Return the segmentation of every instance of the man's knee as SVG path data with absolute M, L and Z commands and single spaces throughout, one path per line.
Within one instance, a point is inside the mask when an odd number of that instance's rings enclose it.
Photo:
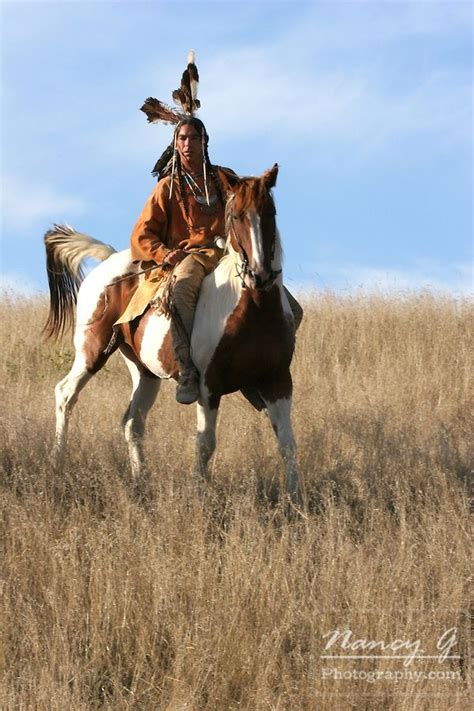
M 196 303 L 201 285 L 205 275 L 204 267 L 196 260 L 192 256 L 188 256 L 178 265 L 174 272 L 174 280 L 173 293 L 175 300 L 183 301 L 187 304 L 191 305 Z

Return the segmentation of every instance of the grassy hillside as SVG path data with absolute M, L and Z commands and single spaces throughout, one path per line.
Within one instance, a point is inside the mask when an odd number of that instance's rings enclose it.
M 5 679 L 1 704 L 4 709 L 73 710 L 107 709 L 234 710 L 396 709 L 402 711 L 467 708 L 468 667 L 467 584 L 469 567 L 468 474 L 471 469 L 469 384 L 473 313 L 468 303 L 425 294 L 397 298 L 316 296 L 308 301 L 294 361 L 294 424 L 306 501 L 304 518 L 286 519 L 278 496 L 283 477 L 270 424 L 237 394 L 224 399 L 218 426 L 218 448 L 213 467 L 213 483 L 204 506 L 197 496 L 191 476 L 195 411 L 174 403 L 174 386 L 166 382 L 148 421 L 146 444 L 151 490 L 142 502 L 133 496 L 120 420 L 129 396 L 128 374 L 117 354 L 83 391 L 72 417 L 69 452 L 64 468 L 56 472 L 50 459 L 54 421 L 53 388 L 72 362 L 72 341 L 42 344 L 39 335 L 47 309 L 45 300 L 2 297 L 2 352 L 1 488 L 4 552 L 3 600 Z M 329 632 L 351 630 L 353 640 L 406 641 L 395 654 L 405 655 L 410 641 L 420 640 L 425 655 L 438 656 L 437 642 L 444 631 L 456 626 L 457 642 L 450 660 L 417 660 L 405 667 L 401 659 L 324 660 L 322 654 L 362 653 L 335 645 L 325 650 Z M 437 673 L 437 678 L 413 678 L 413 672 Z

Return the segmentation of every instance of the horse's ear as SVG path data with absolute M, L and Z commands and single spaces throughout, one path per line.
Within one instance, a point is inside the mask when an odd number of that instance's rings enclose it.
M 276 162 L 273 167 L 265 172 L 263 175 L 263 179 L 267 190 L 273 188 L 276 184 L 276 180 L 278 172 L 278 165 Z
M 238 180 L 240 181 L 235 181 L 229 184 L 226 191 L 226 199 L 228 200 L 237 193 L 238 189 L 241 184 L 242 181 Z

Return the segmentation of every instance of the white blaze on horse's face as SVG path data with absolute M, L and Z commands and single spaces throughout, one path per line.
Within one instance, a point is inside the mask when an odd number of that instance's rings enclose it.
M 268 278 L 268 273 L 265 267 L 265 263 L 260 216 L 255 209 L 247 210 L 247 216 L 250 226 L 250 235 L 252 251 L 250 266 L 253 274 L 257 277 L 264 283 Z
M 247 237 L 243 242 L 247 245 L 248 265 L 244 278 L 245 285 L 250 288 L 267 289 L 273 284 L 281 269 L 280 261 L 281 252 L 274 218 L 273 203 L 266 204 L 261 214 L 254 208 L 250 208 L 245 211 L 245 223 L 247 231 Z

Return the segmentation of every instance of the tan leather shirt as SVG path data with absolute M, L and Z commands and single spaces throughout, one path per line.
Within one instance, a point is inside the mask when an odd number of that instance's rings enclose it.
M 131 252 L 133 261 L 150 261 L 161 262 L 170 250 L 179 248 L 187 250 L 210 244 L 217 237 L 225 237 L 224 208 L 218 200 L 215 204 L 217 210 L 212 214 L 206 214 L 194 198 L 188 186 L 186 185 L 189 215 L 187 219 L 179 190 L 178 180 L 175 175 L 172 197 L 169 197 L 171 177 L 167 177 L 159 181 L 148 199 L 131 234 Z M 238 177 L 231 170 L 213 166 L 218 173 L 224 198 L 232 183 Z

